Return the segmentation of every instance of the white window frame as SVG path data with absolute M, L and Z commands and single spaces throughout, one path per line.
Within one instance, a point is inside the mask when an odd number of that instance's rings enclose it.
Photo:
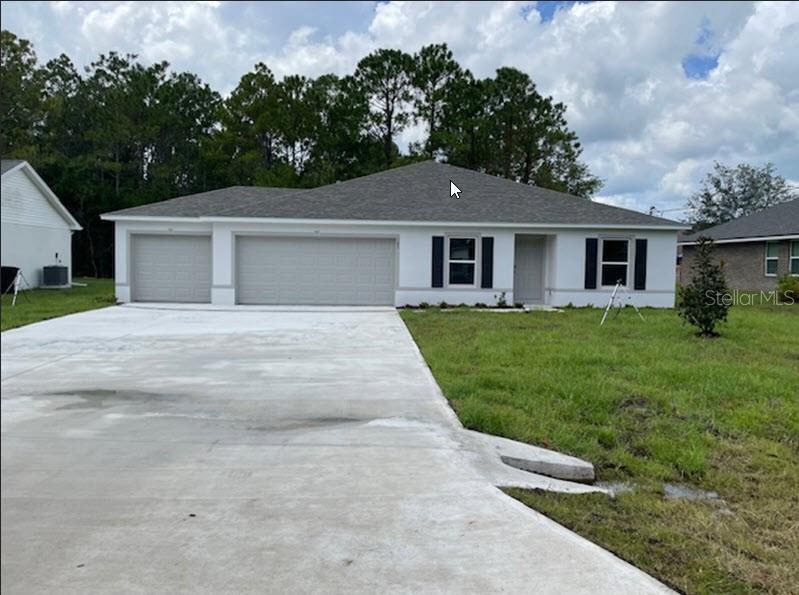
M 612 285 L 605 285 L 602 283 L 603 275 L 603 269 L 604 265 L 625 265 L 626 269 L 624 282 L 621 286 L 627 288 L 629 284 L 630 270 L 630 264 L 633 260 L 632 249 L 633 243 L 629 237 L 608 237 L 604 238 L 600 238 L 599 252 L 598 256 L 599 260 L 599 286 L 602 288 L 611 288 L 615 287 L 615 283 Z M 623 241 L 627 243 L 627 261 L 606 261 L 603 259 L 604 251 L 604 245 L 605 241 Z
M 765 251 L 764 274 L 767 277 L 777 277 L 779 272 L 779 241 L 767 241 L 765 244 Z M 769 261 L 774 260 L 777 264 L 777 271 L 774 273 L 768 273 L 768 267 Z M 772 244 L 777 247 L 777 256 L 769 256 L 769 246 Z
M 446 236 L 446 268 L 445 270 L 446 286 L 454 288 L 476 288 L 478 285 L 478 272 L 479 250 L 480 243 L 479 236 L 464 234 L 459 234 L 455 235 L 450 235 Z M 474 264 L 473 277 L 472 284 L 450 283 L 450 263 L 465 264 Z M 473 260 L 451 259 L 450 254 L 451 240 L 473 240 L 475 248 Z
M 799 253 L 794 257 L 794 246 L 799 250 L 799 240 L 791 240 L 789 247 L 789 266 L 788 271 L 791 276 L 799 276 L 799 272 L 795 273 L 792 272 L 793 266 L 794 261 L 799 262 Z

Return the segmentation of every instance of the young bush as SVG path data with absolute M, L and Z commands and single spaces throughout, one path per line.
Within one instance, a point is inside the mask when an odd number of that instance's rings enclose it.
M 678 313 L 685 321 L 697 327 L 699 336 L 710 337 L 718 336 L 714 329 L 719 322 L 726 321 L 730 303 L 725 277 L 721 266 L 713 260 L 713 243 L 710 238 L 700 237 L 697 246 L 697 256 L 692 269 L 692 281 L 682 289 L 680 302 L 678 306 Z
M 799 304 L 799 277 L 786 274 L 779 279 L 778 288 L 778 299 L 780 303 L 794 305 Z

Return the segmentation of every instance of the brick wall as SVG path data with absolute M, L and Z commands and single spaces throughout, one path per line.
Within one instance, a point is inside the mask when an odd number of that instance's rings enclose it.
M 766 245 L 764 241 L 721 244 L 717 244 L 713 247 L 715 258 L 723 264 L 726 278 L 730 289 L 764 291 L 776 289 L 779 278 L 789 272 L 790 240 L 781 240 L 779 244 L 779 251 L 778 272 L 776 277 L 765 276 L 765 267 Z M 678 280 L 682 284 L 688 284 L 691 279 L 691 271 L 696 254 L 696 246 L 682 246 L 682 261 L 679 270 Z

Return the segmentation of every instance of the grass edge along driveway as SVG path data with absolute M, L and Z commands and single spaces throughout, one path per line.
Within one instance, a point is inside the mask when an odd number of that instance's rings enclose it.
M 405 310 L 401 314 L 437 380 L 465 427 L 559 450 L 594 462 L 600 481 L 624 482 L 634 489 L 612 499 L 603 495 L 576 496 L 511 490 L 513 496 L 678 589 L 691 593 L 794 593 L 799 581 L 799 420 L 799 307 L 734 307 L 719 339 L 698 339 L 672 310 L 645 310 L 646 323 L 627 310 L 600 329 L 601 309 L 575 309 L 562 312 L 496 313 L 462 310 Z M 667 483 L 719 494 L 717 499 L 674 499 L 663 493 Z
M 37 322 L 70 314 L 109 306 L 115 303 L 113 279 L 87 278 L 76 278 L 75 283 L 86 284 L 86 287 L 75 286 L 67 289 L 35 289 L 19 293 L 15 305 L 11 306 L 13 295 L 3 295 L 0 311 L 0 330 L 4 331 Z

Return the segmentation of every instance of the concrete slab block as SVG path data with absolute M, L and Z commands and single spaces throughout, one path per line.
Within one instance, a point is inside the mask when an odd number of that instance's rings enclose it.
M 589 483 L 595 481 L 595 473 L 593 465 L 589 462 L 575 457 L 532 445 L 500 437 L 468 430 L 464 430 L 471 438 L 495 454 L 506 464 L 522 470 L 563 480 Z

